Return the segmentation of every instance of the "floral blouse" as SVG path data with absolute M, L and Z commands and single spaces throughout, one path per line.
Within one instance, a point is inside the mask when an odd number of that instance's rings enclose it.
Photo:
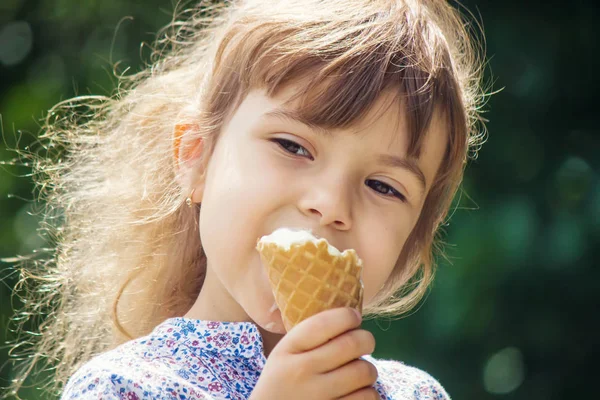
M 168 319 L 156 327 L 149 335 L 127 342 L 114 349 L 96 356 L 76 371 L 65 386 L 61 399 L 124 399 L 128 400 L 149 399 L 248 399 L 266 362 L 261 336 L 256 325 L 250 322 L 215 322 L 178 317 Z M 375 359 L 369 355 L 362 357 L 376 366 L 379 376 L 375 386 L 382 399 L 423 400 L 429 399 L 450 400 L 449 396 L 438 382 L 425 372 L 396 361 Z

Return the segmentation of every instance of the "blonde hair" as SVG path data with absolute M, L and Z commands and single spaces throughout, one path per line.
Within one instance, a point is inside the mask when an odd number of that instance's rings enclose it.
M 413 308 L 426 292 L 434 273 L 434 255 L 439 248 L 436 234 L 446 218 L 461 181 L 469 155 L 474 157 L 485 138 L 480 109 L 485 96 L 482 86 L 483 52 L 463 14 L 443 0 L 304 0 L 274 1 L 248 0 L 227 5 L 202 3 L 175 18 L 162 32 L 151 64 L 142 73 L 120 77 L 117 93 L 112 97 L 84 96 L 61 102 L 49 112 L 39 140 L 47 154 L 21 153 L 35 164 L 33 176 L 45 207 L 42 227 L 55 242 L 49 258 L 21 262 L 21 280 L 15 289 L 28 301 L 15 321 L 21 331 L 27 320 L 46 313 L 37 333 L 17 342 L 12 350 L 20 350 L 25 363 L 11 387 L 15 395 L 39 361 L 48 362 L 55 375 L 49 385 L 57 391 L 75 370 L 95 355 L 144 334 L 169 317 L 184 315 L 193 304 L 202 286 L 206 263 L 196 226 L 200 207 L 186 208 L 184 201 L 198 176 L 191 175 L 188 181 L 178 179 L 173 160 L 173 125 L 193 121 L 198 128 L 185 133 L 193 138 L 201 137 L 214 144 L 223 123 L 251 89 L 261 88 L 273 95 L 285 85 L 309 77 L 298 96 L 305 99 L 298 113 L 322 127 L 346 127 L 364 116 L 384 90 L 394 90 L 402 100 L 400 112 L 406 115 L 409 129 L 408 156 L 418 157 L 432 116 L 438 110 L 447 122 L 449 142 L 442 164 L 425 201 L 420 218 L 409 237 L 390 279 L 365 311 L 366 316 L 396 316 Z

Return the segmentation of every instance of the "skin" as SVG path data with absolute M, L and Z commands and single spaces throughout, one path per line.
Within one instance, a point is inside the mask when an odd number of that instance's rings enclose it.
M 377 159 L 381 153 L 405 158 L 407 143 L 407 130 L 397 106 L 387 107 L 393 102 L 391 93 L 383 94 L 366 116 L 351 128 L 332 130 L 328 136 L 300 123 L 264 115 L 277 108 L 293 109 L 294 104 L 283 105 L 294 91 L 294 86 L 290 86 L 271 98 L 260 90 L 251 91 L 223 127 L 210 158 L 206 163 L 203 178 L 194 189 L 192 200 L 201 204 L 199 232 L 208 260 L 206 279 L 196 302 L 185 316 L 189 318 L 224 321 L 252 321 L 258 326 L 263 338 L 265 356 L 287 354 L 321 347 L 340 334 L 362 331 L 346 321 L 331 328 L 324 337 L 302 345 L 292 342 L 295 336 L 282 340 L 285 333 L 279 311 L 272 311 L 274 299 L 265 271 L 255 247 L 258 239 L 281 227 L 310 229 L 341 250 L 354 248 L 363 261 L 364 300 L 367 305 L 389 277 L 405 243 L 419 216 L 427 193 L 441 162 L 446 145 L 446 130 L 439 116 L 435 116 L 428 132 L 420 159 L 415 160 L 426 181 L 424 189 L 417 177 L 406 169 L 383 165 Z M 372 340 L 363 335 L 361 339 L 354 342 L 359 350 L 368 351 Z M 317 315 L 302 322 L 318 324 L 312 329 L 325 329 L 326 323 L 320 326 L 322 316 Z M 197 158 L 201 146 L 196 144 L 192 152 Z M 277 353 L 276 346 L 281 340 L 283 350 Z M 338 357 L 338 368 L 345 361 Z M 355 359 L 361 355 L 350 352 Z

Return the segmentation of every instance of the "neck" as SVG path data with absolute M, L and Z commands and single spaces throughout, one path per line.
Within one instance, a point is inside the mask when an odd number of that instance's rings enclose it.
M 194 304 L 183 317 L 208 321 L 237 322 L 254 322 L 240 305 L 221 284 L 218 278 L 212 273 L 210 268 L 208 267 L 202 288 Z M 264 356 L 268 357 L 275 346 L 284 335 L 268 332 L 257 324 L 257 326 L 263 340 Z
M 259 328 L 260 332 L 263 340 L 264 354 L 266 358 L 268 358 L 272 350 L 283 337 L 284 335 L 274 333 L 267 331 L 260 327 Z

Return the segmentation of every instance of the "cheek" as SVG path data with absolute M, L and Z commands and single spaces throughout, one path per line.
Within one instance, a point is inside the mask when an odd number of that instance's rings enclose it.
M 201 209 L 200 228 L 202 236 L 211 236 L 206 238 L 206 243 L 211 243 L 214 248 L 214 252 L 229 252 L 231 245 L 242 246 L 246 245 L 245 241 L 255 241 L 254 235 L 265 234 L 261 230 L 261 223 L 268 215 L 274 209 L 282 202 L 286 191 L 286 182 L 290 181 L 282 170 L 271 165 L 271 161 L 250 145 L 237 144 L 225 146 L 213 155 L 207 177 Z M 269 195 L 276 192 L 277 196 Z M 223 242 L 227 244 L 224 248 Z
M 365 293 L 364 300 L 366 304 L 376 295 L 388 279 L 395 267 L 410 231 L 409 226 L 402 229 L 398 229 L 386 231 L 384 230 L 379 234 L 371 234 L 367 239 L 361 243 L 367 243 L 362 252 L 364 254 L 358 254 L 363 258 L 364 266 L 363 277 Z
M 363 260 L 364 264 L 363 276 L 364 290 L 364 301 L 366 305 L 379 291 L 385 283 L 390 275 L 398 258 L 391 254 L 392 253 L 386 254 L 380 252 L 372 255 L 370 257 Z
M 230 208 L 230 212 L 237 213 L 244 212 L 246 208 L 256 205 L 256 200 L 266 195 L 273 186 L 272 182 L 273 168 L 269 168 L 268 162 L 251 143 L 243 142 L 229 143 L 215 156 L 215 162 L 211 169 L 210 174 L 207 178 L 207 184 L 205 193 L 209 201 L 215 202 L 224 207 Z M 232 207 L 232 203 L 236 203 L 236 207 Z

